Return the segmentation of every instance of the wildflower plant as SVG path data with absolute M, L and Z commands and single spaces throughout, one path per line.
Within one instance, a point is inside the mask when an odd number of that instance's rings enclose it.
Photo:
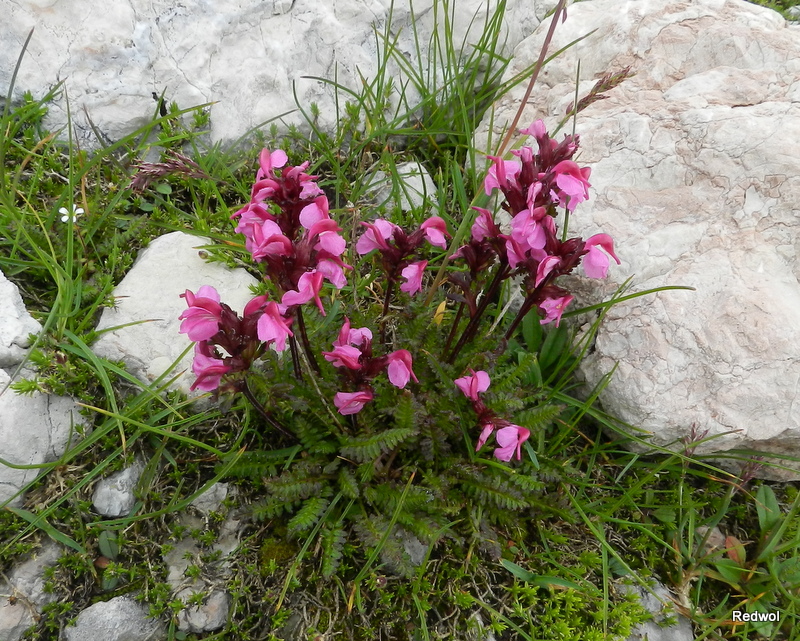
M 400 518 L 401 525 L 427 540 L 470 495 L 491 504 L 484 518 L 501 519 L 500 512 L 528 508 L 537 501 L 535 475 L 514 473 L 505 463 L 532 472 L 538 462 L 532 447 L 523 459 L 523 446 L 564 408 L 546 404 L 539 388 L 523 389 L 521 379 L 532 361 L 523 357 L 521 366 L 505 351 L 523 319 L 529 315 L 537 324 L 558 326 L 573 297 L 558 279 L 580 267 L 589 278 L 605 278 L 611 260 L 618 262 L 612 239 L 602 232 L 585 240 L 560 233 L 556 219 L 561 208 L 571 213 L 589 197 L 590 171 L 573 161 L 579 142 L 577 136 L 565 136 L 561 143 L 550 138 L 541 120 L 521 132 L 536 144 L 514 151 L 515 160 L 494 157 L 483 184 L 487 195 L 498 192 L 510 223 L 502 224 L 490 210 L 476 207 L 469 241 L 454 250 L 446 220 L 434 215 L 413 227 L 382 218 L 355 221 L 353 233 L 346 233 L 331 213 L 328 199 L 306 162 L 292 166 L 284 150 L 262 150 L 249 201 L 231 216 L 237 232 L 244 240 L 244 250 L 263 275 L 265 293 L 255 296 L 240 314 L 221 301 L 225 294 L 207 286 L 182 294 L 187 305 L 180 330 L 195 342 L 193 390 L 245 396 L 275 435 L 306 456 L 279 476 L 266 478 L 267 494 L 261 514 L 296 513 L 289 525 L 302 532 L 323 521 L 336 490 L 349 499 L 365 501 L 361 517 L 353 519 L 364 537 L 379 522 L 372 517 L 409 495 L 394 480 L 423 465 L 426 489 L 417 485 L 413 491 L 429 497 Z M 501 284 L 519 282 L 525 297 L 515 317 L 497 332 L 485 335 L 487 310 L 500 305 Z M 446 258 L 451 262 L 440 287 L 427 272 Z M 352 512 L 336 510 L 336 527 L 341 528 Z M 328 541 L 340 546 L 343 539 L 327 526 Z M 429 286 L 442 300 L 423 301 Z M 368 492 L 361 486 L 366 480 L 376 483 Z M 524 421 L 506 414 L 515 411 Z

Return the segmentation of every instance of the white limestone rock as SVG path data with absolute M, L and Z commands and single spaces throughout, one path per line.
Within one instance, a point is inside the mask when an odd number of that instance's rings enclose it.
M 376 171 L 369 176 L 367 190 L 378 206 L 385 206 L 390 210 L 397 205 L 402 211 L 407 212 L 420 209 L 425 217 L 431 215 L 431 209 L 437 201 L 437 188 L 426 169 L 419 162 L 406 162 L 398 164 L 395 168 L 399 179 L 396 190 L 393 190 L 394 177 L 381 170 Z
M 129 514 L 136 501 L 134 490 L 144 469 L 144 463 L 138 460 L 134 464 L 99 481 L 94 490 L 92 502 L 95 509 L 99 514 L 111 517 L 118 517 Z
M 0 607 L 0 638 L 4 641 L 19 641 L 26 630 L 33 625 L 42 608 L 56 599 L 56 594 L 45 591 L 44 571 L 48 567 L 55 565 L 61 554 L 61 550 L 55 542 L 46 539 L 42 548 L 29 559 L 13 569 L 8 575 L 7 580 L 0 581 L 0 595 L 13 597 L 13 601 L 9 600 Z
M 216 482 L 208 490 L 193 500 L 190 505 L 206 516 L 221 509 L 223 501 L 228 497 L 230 487 L 228 483 Z
M 676 611 L 674 597 L 666 587 L 656 582 L 649 591 L 639 586 L 621 586 L 624 592 L 631 592 L 637 595 L 641 603 L 653 616 L 653 620 L 636 626 L 626 641 L 691 641 L 695 638 L 690 619 Z M 675 620 L 671 625 L 664 625 L 667 619 Z
M 386 0 L 334 0 L 328 3 L 311 0 L 230 0 L 171 2 L 164 0 L 129 0 L 100 5 L 90 0 L 21 0 L 6 4 L 0 28 L 0 86 L 7 86 L 23 43 L 32 27 L 36 27 L 16 82 L 15 98 L 28 89 L 38 98 L 58 81 L 64 81 L 78 138 L 84 148 L 96 143 L 82 108 L 86 108 L 97 128 L 114 141 L 148 123 L 157 107 L 151 93 L 161 94 L 185 108 L 210 102 L 212 140 L 236 140 L 250 129 L 289 112 L 285 123 L 303 123 L 292 90 L 306 112 L 315 101 L 322 111 L 318 125 L 329 131 L 337 118 L 333 87 L 312 77 L 326 78 L 358 91 L 361 86 L 360 75 L 371 79 L 378 69 L 378 34 L 383 34 L 388 21 L 398 51 L 411 60 L 417 59 L 409 3 Z M 509 0 L 504 29 L 505 54 L 532 31 L 553 1 Z M 453 18 L 455 41 L 468 47 L 477 41 L 486 23 L 486 0 L 459 0 Z M 418 39 L 424 49 L 430 41 L 434 14 L 431 0 L 413 2 L 418 19 Z M 52 107 L 48 123 L 54 128 L 66 126 L 66 104 L 63 96 Z M 401 80 L 396 70 L 389 71 L 397 81 Z
M 70 445 L 76 445 L 85 422 L 78 412 L 79 408 L 71 398 L 48 395 L 37 392 L 30 396 L 19 395 L 8 387 L 12 377 L 0 368 L 0 452 L 0 456 L 10 463 L 20 465 L 38 465 L 57 460 Z M 18 507 L 22 501 L 21 489 L 36 478 L 40 472 L 36 469 L 17 469 L 0 464 L 0 505 L 7 504 Z
M 186 335 L 178 333 L 181 322 L 177 319 L 187 307 L 184 299 L 179 297 L 188 289 L 195 292 L 203 285 L 214 286 L 220 294 L 222 301 L 240 314 L 252 296 L 248 287 L 257 283 L 255 278 L 242 269 L 232 270 L 219 263 L 208 263 L 200 255 L 199 247 L 210 243 L 207 239 L 180 232 L 172 232 L 154 240 L 141 252 L 134 265 L 114 291 L 117 305 L 114 309 L 105 309 L 98 324 L 98 331 L 131 323 L 138 323 L 102 334 L 93 347 L 96 354 L 109 359 L 123 361 L 130 372 L 146 383 L 151 383 L 168 370 L 191 343 Z M 190 349 L 170 376 L 183 372 L 173 386 L 186 394 L 196 378 L 191 370 L 193 353 Z
M 225 591 L 215 590 L 206 597 L 201 605 L 188 605 L 182 610 L 177 615 L 179 629 L 184 632 L 193 633 L 211 632 L 221 629 L 226 623 L 228 618 L 231 598 Z M 196 593 L 192 588 L 186 588 L 175 595 L 176 599 L 187 600 Z
M 698 0 L 693 2 L 597 0 L 571 5 L 566 23 L 556 31 L 552 52 L 596 28 L 595 33 L 545 67 L 522 120 L 524 126 L 541 116 L 552 129 L 573 97 L 577 59 L 581 61 L 581 95 L 586 94 L 600 74 L 630 65 L 635 75 L 577 116 L 577 132 L 581 137 L 580 164 L 591 167 L 591 201 L 580 206 L 571 220 L 571 234 L 586 236 L 602 231 L 613 236 L 622 266 L 612 266 L 607 284 L 590 283 L 607 296 L 630 275 L 636 290 L 668 285 L 692 285 L 696 292 L 666 292 L 613 307 L 581 372 L 593 385 L 618 362 L 618 370 L 600 397 L 609 413 L 653 433 L 652 442 L 663 447 L 689 435 L 691 426 L 716 438 L 698 447 L 699 454 L 742 448 L 800 456 L 800 260 L 800 163 L 800 31 L 773 11 L 738 0 Z M 544 26 L 517 47 L 509 75 L 536 60 L 545 32 Z M 495 123 L 510 123 L 524 89 L 515 90 L 496 104 Z M 758 474 L 776 479 L 783 473 L 767 466 Z M 486 141 L 488 123 L 478 133 L 479 144 Z
M 78 616 L 74 626 L 64 627 L 64 641 L 160 641 L 166 632 L 165 627 L 161 622 L 148 616 L 148 608 L 128 596 L 120 596 L 107 601 L 96 603 L 82 611 Z
M 208 554 L 209 548 L 202 547 L 193 537 L 185 537 L 165 552 L 164 561 L 168 568 L 167 581 L 173 590 L 173 597 L 184 602 L 185 606 L 177 615 L 178 628 L 183 632 L 198 633 L 214 631 L 223 627 L 228 619 L 231 597 L 224 589 L 231 575 L 230 556 L 237 549 L 244 519 L 243 513 L 233 509 L 225 515 L 225 519 L 220 523 L 216 539 L 210 546 L 210 552 L 219 554 L 216 561 L 204 561 L 204 556 Z M 209 527 L 208 515 L 212 512 L 218 512 L 227 509 L 221 504 L 229 492 L 228 484 L 217 483 L 191 503 L 202 514 L 203 518 L 187 513 L 181 514 L 180 523 L 190 531 L 201 530 Z M 200 576 L 188 572 L 189 567 L 201 568 Z M 195 600 L 198 594 L 203 594 L 202 602 L 197 604 Z
M 27 353 L 27 349 L 30 345 L 29 334 L 38 334 L 42 328 L 39 322 L 34 319 L 26 309 L 22 300 L 17 286 L 6 278 L 0 270 L 0 299 L 3 303 L 0 307 L 0 368 L 10 368 L 23 361 Z

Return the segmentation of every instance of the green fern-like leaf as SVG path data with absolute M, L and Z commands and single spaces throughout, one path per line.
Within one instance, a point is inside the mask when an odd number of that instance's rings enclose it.
M 287 528 L 289 532 L 294 534 L 310 530 L 318 521 L 330 503 L 329 498 L 317 497 L 312 497 L 306 501 L 298 512 L 289 522 Z
M 382 542 L 382 546 L 379 552 L 382 562 L 388 566 L 398 574 L 407 577 L 413 576 L 415 569 L 411 562 L 408 554 L 404 549 L 402 528 L 396 525 L 390 535 L 384 539 L 383 534 L 389 526 L 389 520 L 377 515 L 358 517 L 354 524 L 354 531 L 365 546 L 369 548 L 374 548 Z
M 396 427 L 402 429 L 412 430 L 415 425 L 415 418 L 416 414 L 412 398 L 410 395 L 406 396 L 404 394 L 400 399 L 393 413 Z
M 464 467 L 461 468 L 462 477 L 461 484 L 466 494 L 481 502 L 487 509 L 498 508 L 505 511 L 520 511 L 530 506 L 530 502 L 526 500 L 522 491 L 507 480 L 502 478 L 495 474 L 482 473 L 477 470 Z M 501 519 L 504 515 L 495 510 L 494 515 Z
M 347 469 L 341 469 L 338 476 L 338 480 L 339 488 L 344 496 L 347 498 L 354 499 L 359 497 L 360 491 L 358 483 L 355 477 L 351 471 Z
M 558 416 L 563 412 L 564 408 L 563 406 L 548 404 L 544 404 L 521 412 L 515 415 L 515 421 L 516 423 L 533 431 L 548 426 Z
M 296 465 L 291 469 L 274 478 L 268 479 L 265 483 L 268 492 L 278 500 L 295 502 L 320 495 L 327 484 L 321 469 L 318 465 L 306 465 L 301 463 Z
M 298 502 L 280 500 L 274 497 L 270 497 L 258 503 L 254 504 L 252 507 L 253 520 L 258 521 L 262 521 L 271 519 L 281 515 L 285 512 L 289 513 L 293 512 Z
M 347 438 L 340 451 L 342 456 L 357 462 L 362 463 L 375 460 L 380 455 L 387 452 L 405 440 L 413 435 L 414 431 L 409 428 L 392 428 L 372 435 Z
M 494 393 L 499 393 L 516 391 L 520 387 L 521 381 L 527 378 L 532 368 L 537 367 L 537 355 L 533 353 L 526 353 L 520 358 L 520 362 L 514 367 L 507 370 L 500 376 L 493 376 L 491 388 Z
M 312 454 L 324 454 L 336 452 L 336 445 L 335 441 L 331 436 L 330 430 L 321 423 L 312 423 L 300 415 L 295 414 L 292 420 L 294 432 L 305 449 Z
M 241 453 L 238 459 L 231 469 L 227 472 L 227 476 L 238 478 L 247 478 L 257 480 L 267 477 L 272 477 L 277 475 L 278 468 L 299 452 L 298 446 L 286 449 L 273 451 L 254 451 Z M 236 455 L 232 454 L 222 460 L 217 467 L 217 471 L 223 468 L 229 459 Z
M 335 574 L 339 567 L 341 561 L 343 548 L 346 541 L 346 534 L 344 529 L 341 524 L 338 524 L 331 528 L 323 528 L 321 537 L 322 547 L 322 574 L 324 578 L 329 579 Z

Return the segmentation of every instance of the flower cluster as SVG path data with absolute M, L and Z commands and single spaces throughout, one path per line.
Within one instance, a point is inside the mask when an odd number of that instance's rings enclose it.
M 474 411 L 478 417 L 478 424 L 482 429 L 476 447 L 476 451 L 480 450 L 491 435 L 495 432 L 495 439 L 499 447 L 494 450 L 494 456 L 499 460 L 509 462 L 515 452 L 519 461 L 521 457 L 521 445 L 530 437 L 530 430 L 496 417 L 492 411 L 487 408 L 480 396 L 484 392 L 489 388 L 490 378 L 486 371 L 471 371 L 471 375 L 456 379 L 454 383 L 472 403 Z
M 352 329 L 348 318 L 346 318 L 337 338 L 333 343 L 334 349 L 323 353 L 324 358 L 338 368 L 342 368 L 358 392 L 338 392 L 333 400 L 341 415 L 357 414 L 374 396 L 370 381 L 379 373 L 386 369 L 390 383 L 401 389 L 405 388 L 410 379 L 419 382 L 412 369 L 412 355 L 406 350 L 397 350 L 385 356 L 375 358 L 372 353 L 372 332 L 367 328 Z
M 214 392 L 224 384 L 228 390 L 244 392 L 258 408 L 258 403 L 246 384 L 246 372 L 269 348 L 281 352 L 289 346 L 297 380 L 305 375 L 299 356 L 302 347 L 312 374 L 323 375 L 307 333 L 302 306 L 312 302 L 323 317 L 327 312 L 321 294 L 325 281 L 340 291 L 347 283 L 344 271 L 354 269 L 343 260 L 347 245 L 340 228 L 330 215 L 327 197 L 307 170 L 309 163 L 289 167 L 286 152 L 263 149 L 249 203 L 232 216 L 254 261 L 262 267 L 270 294 L 254 297 L 245 307 L 242 317 L 222 302 L 213 286 L 183 293 L 188 307 L 180 316 L 182 332 L 196 342 L 193 369 L 197 379 L 191 388 Z M 526 313 L 535 308 L 541 323 L 558 323 L 573 297 L 555 281 L 581 265 L 587 277 L 605 278 L 611 257 L 619 264 L 611 237 L 603 233 L 584 239 L 560 237 L 556 224 L 557 208 L 565 209 L 565 218 L 588 197 L 590 169 L 579 167 L 572 159 L 578 147 L 578 137 L 567 136 L 560 144 L 550 138 L 541 120 L 522 132 L 535 138 L 539 151 L 526 146 L 514 152 L 516 160 L 493 157 L 484 185 L 487 196 L 498 190 L 504 197 L 502 206 L 511 217 L 509 228 L 501 228 L 490 211 L 479 208 L 471 230 L 471 239 L 450 257 L 462 259 L 467 271 L 451 270 L 447 278 L 460 290 L 446 294 L 461 303 L 440 358 L 453 366 L 462 347 L 474 338 L 484 312 L 498 297 L 500 283 L 513 276 L 520 277 L 525 293 L 524 303 L 504 336 L 508 339 Z M 420 291 L 427 263 L 421 251 L 426 244 L 446 250 L 448 233 L 444 219 L 433 215 L 412 232 L 382 218 L 359 224 L 365 229 L 353 248 L 360 257 L 377 252 L 386 281 L 378 341 L 367 327 L 352 328 L 347 315 L 324 360 L 339 371 L 342 384 L 332 401 L 341 415 L 355 415 L 376 397 L 376 379 L 385 373 L 391 385 L 404 390 L 410 381 L 419 382 L 413 370 L 413 356 L 407 349 L 394 349 L 387 337 L 387 320 L 395 286 L 411 297 Z M 502 462 L 521 457 L 522 444 L 531 436 L 529 430 L 496 416 L 481 400 L 491 381 L 486 371 L 472 372 L 454 381 L 473 406 L 480 429 L 476 450 L 480 450 L 493 435 L 497 445 L 493 455 Z M 278 422 L 261 408 L 262 416 L 282 430 Z M 460 338 L 450 350 L 451 341 L 461 330 Z M 465 309 L 470 317 L 461 323 Z
M 231 216 L 237 221 L 236 231 L 244 235 L 246 248 L 251 254 L 254 261 L 265 265 L 265 275 L 283 293 L 281 303 L 289 308 L 314 301 L 321 314 L 326 314 L 319 295 L 324 279 L 340 290 L 346 283 L 344 269 L 351 269 L 340 259 L 346 248 L 345 239 L 338 233 L 343 230 L 330 218 L 328 200 L 315 181 L 316 177 L 304 173 L 309 163 L 286 167 L 287 155 L 281 150 L 271 151 L 264 149 L 260 156 L 260 166 L 252 189 L 250 202 Z
M 196 294 L 187 289 L 181 296 L 186 300 L 188 307 L 179 317 L 182 321 L 180 331 L 196 342 L 193 371 L 197 378 L 190 389 L 209 391 L 217 389 L 223 376 L 247 371 L 255 360 L 260 357 L 268 346 L 273 345 L 277 351 L 285 350 L 286 338 L 293 335 L 289 328 L 291 320 L 284 317 L 286 310 L 284 306 L 268 300 L 266 296 L 255 297 L 245 307 L 243 317 L 238 316 L 227 304 L 221 303 L 219 293 L 212 286 L 201 286 Z
M 446 238 L 449 234 L 444 219 L 434 215 L 422 223 L 419 230 L 409 234 L 399 226 L 387 220 L 378 219 L 371 223 L 363 222 L 361 223 L 367 230 L 356 243 L 356 250 L 359 255 L 366 255 L 377 249 L 381 256 L 382 265 L 391 285 L 399 275 L 406 279 L 400 290 L 412 295 L 418 292 L 422 286 L 422 276 L 429 261 L 425 260 L 411 262 L 409 258 L 415 253 L 425 240 L 435 247 L 446 248 Z
M 460 248 L 454 256 L 463 258 L 469 268 L 469 278 L 461 275 L 451 280 L 462 289 L 472 317 L 479 313 L 475 302 L 478 292 L 471 286 L 478 275 L 497 259 L 501 264 L 496 276 L 498 282 L 514 275 L 522 276 L 527 299 L 520 312 L 523 316 L 534 306 L 539 309 L 542 323 L 559 322 L 564 311 L 573 299 L 568 291 L 554 284 L 555 278 L 572 272 L 583 261 L 584 274 L 593 278 L 603 278 L 607 274 L 610 256 L 618 263 L 612 240 L 607 234 L 597 234 L 585 240 L 577 237 L 564 240 L 559 240 L 555 221 L 556 207 L 564 207 L 570 212 L 588 197 L 590 169 L 580 167 L 571 159 L 578 148 L 578 137 L 568 136 L 559 144 L 549 137 L 543 122 L 539 120 L 520 132 L 534 137 L 538 146 L 538 154 L 528 145 L 512 152 L 519 160 L 505 160 L 499 157 L 489 157 L 493 163 L 484 182 L 486 195 L 498 189 L 504 196 L 503 208 L 511 215 L 510 234 L 503 234 L 488 210 L 476 207 L 478 214 L 472 226 L 470 243 Z

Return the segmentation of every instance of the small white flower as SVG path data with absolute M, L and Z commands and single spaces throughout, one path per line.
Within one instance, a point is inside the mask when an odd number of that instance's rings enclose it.
M 59 208 L 59 213 L 62 214 L 61 219 L 62 222 L 67 222 L 71 219 L 74 224 L 77 220 L 77 216 L 84 214 L 84 209 L 80 207 L 76 207 L 73 203 L 72 208 L 72 214 L 64 207 Z

